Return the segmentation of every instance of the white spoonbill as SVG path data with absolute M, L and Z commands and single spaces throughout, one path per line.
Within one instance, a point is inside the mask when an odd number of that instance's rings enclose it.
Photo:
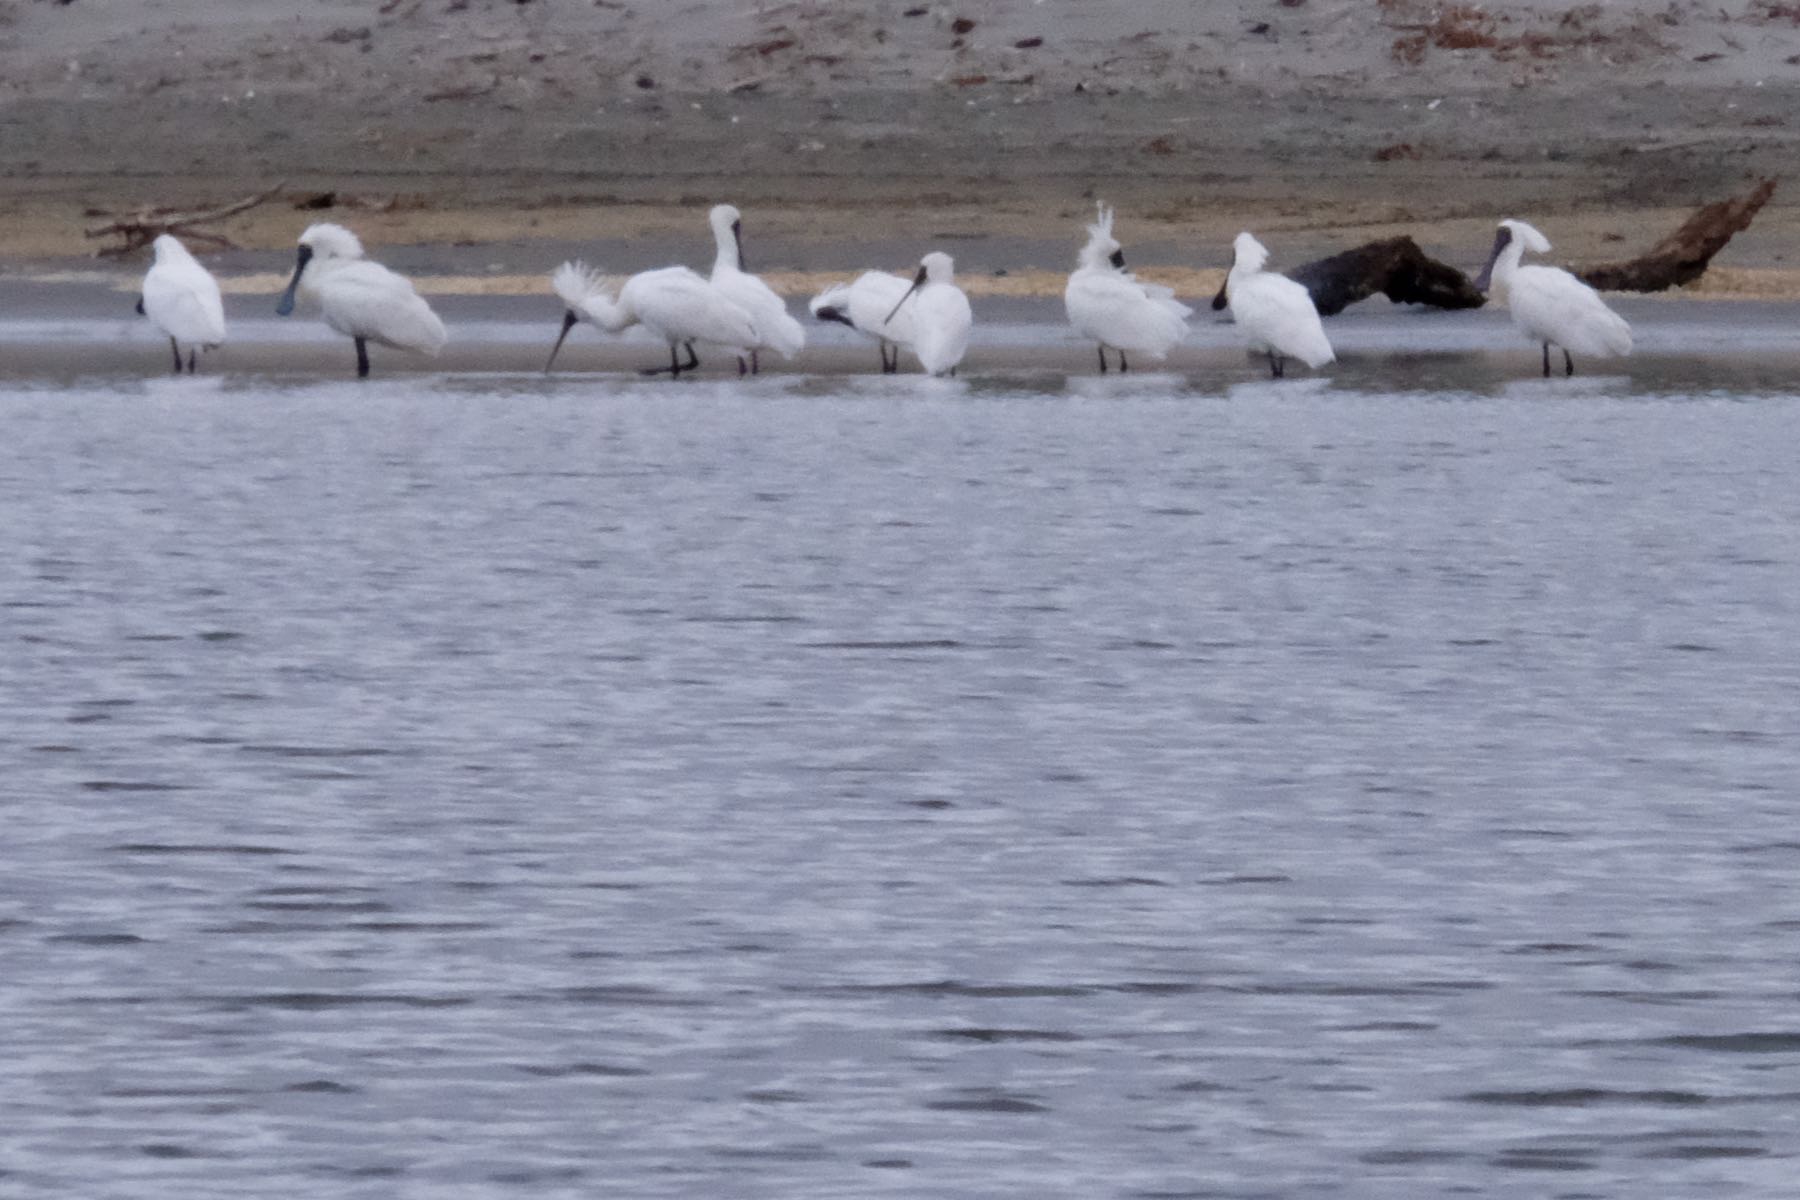
M 186 345 L 186 371 L 194 373 L 198 348 L 212 349 L 225 341 L 226 325 L 219 285 L 210 272 L 196 260 L 181 241 L 169 234 L 158 235 L 153 244 L 155 259 L 145 277 L 137 309 L 171 340 L 175 374 L 183 371 L 183 349 Z
M 1227 306 L 1253 352 L 1267 352 L 1273 377 L 1284 376 L 1286 356 L 1297 358 L 1313 369 L 1334 361 L 1335 356 L 1309 292 L 1304 286 L 1286 277 L 1263 269 L 1268 257 L 1268 250 L 1250 233 L 1241 231 L 1234 241 L 1233 261 L 1226 279 L 1212 305 L 1216 309 Z
M 340 224 L 322 223 L 309 226 L 300 237 L 295 272 L 276 309 L 278 315 L 288 316 L 294 308 L 296 292 L 318 299 L 327 326 L 355 340 L 358 378 L 369 375 L 368 341 L 435 356 L 448 338 L 443 323 L 407 279 L 366 258 L 358 237 Z
M 1539 265 L 1520 265 L 1525 250 L 1545 254 L 1552 247 L 1542 233 L 1520 220 L 1500 221 L 1489 260 L 1474 284 L 1478 290 L 1487 291 L 1491 284 L 1502 290 L 1516 327 L 1530 338 L 1543 344 L 1543 376 L 1551 375 L 1550 347 L 1554 344 L 1563 350 L 1566 375 L 1573 375 L 1572 350 L 1600 357 L 1629 355 L 1633 340 L 1628 323 L 1604 303 L 1596 291 L 1564 269 Z
M 1069 277 L 1064 298 L 1068 319 L 1077 332 L 1099 343 L 1100 373 L 1107 373 L 1107 349 L 1118 352 L 1120 373 L 1128 371 L 1127 352 L 1142 353 L 1160 362 L 1181 338 L 1192 310 L 1174 299 L 1171 288 L 1141 282 L 1126 270 L 1122 249 L 1112 235 L 1114 211 L 1100 203 L 1096 223 L 1088 226 L 1088 241 L 1079 254 L 1077 268 Z
M 641 371 L 646 375 L 668 373 L 673 379 L 700 366 L 693 346 L 699 341 L 747 353 L 756 338 L 756 328 L 749 314 L 729 300 L 705 278 L 681 265 L 639 272 L 626 280 L 615 300 L 607 291 L 599 274 L 578 262 L 562 264 L 551 276 L 552 286 L 567 308 L 560 332 L 545 368 L 548 373 L 569 331 L 584 318 L 610 334 L 639 324 L 667 342 L 670 350 L 670 365 Z M 676 348 L 685 347 L 688 361 L 681 362 Z
M 751 374 L 759 372 L 758 352 L 766 347 L 790 360 L 805 344 L 804 328 L 788 312 L 784 301 L 763 280 L 747 271 L 743 254 L 741 214 L 732 205 L 720 204 L 711 209 L 709 219 L 717 249 L 709 282 L 726 297 L 749 315 L 755 327 L 756 341 L 749 345 Z
M 883 373 L 892 374 L 898 371 L 899 344 L 912 345 L 916 338 L 914 314 L 910 308 L 896 311 L 896 307 L 910 289 L 908 279 L 881 271 L 866 271 L 850 283 L 832 285 L 810 301 L 810 310 L 816 319 L 841 323 L 877 341 Z
M 932 375 L 954 375 L 966 351 L 972 325 L 972 313 L 966 294 L 954 284 L 953 258 L 941 251 L 924 254 L 914 281 L 886 316 L 882 326 L 891 338 L 912 350 L 926 372 Z M 909 299 L 913 299 L 913 335 L 910 341 L 902 339 L 892 321 Z

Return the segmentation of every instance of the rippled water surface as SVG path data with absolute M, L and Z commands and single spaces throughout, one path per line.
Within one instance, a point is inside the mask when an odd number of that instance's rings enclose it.
M 1791 1196 L 1800 1173 L 1800 398 L 1782 388 L 1619 377 L 1388 390 L 1352 365 L 1331 380 L 1165 377 L 640 382 L 623 378 L 216 379 L 1 385 L 0 1040 L 0 1193 L 10 1197 L 578 1197 Z

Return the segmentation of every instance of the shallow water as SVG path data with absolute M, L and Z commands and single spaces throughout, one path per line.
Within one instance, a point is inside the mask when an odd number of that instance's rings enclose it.
M 3 670 L 0 890 L 0 1194 L 23 1197 L 1666 1196 L 1791 1196 L 1800 1139 L 1799 665 L 1800 397 L 1775 369 L 1633 362 L 1631 374 L 1541 382 L 1528 353 L 1496 361 L 1438 357 L 1271 384 L 1249 369 L 1118 377 L 816 378 L 644 383 L 624 376 L 413 376 L 358 385 L 291 376 L 0 384 Z

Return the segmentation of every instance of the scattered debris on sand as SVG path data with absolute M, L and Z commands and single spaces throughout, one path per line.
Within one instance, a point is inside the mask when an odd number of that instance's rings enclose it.
M 282 192 L 286 185 L 278 184 L 260 192 L 223 205 L 207 209 L 191 210 L 168 206 L 144 206 L 126 213 L 93 211 L 88 215 L 113 217 L 108 223 L 84 230 L 84 236 L 91 239 L 119 237 L 118 244 L 103 246 L 95 252 L 101 257 L 123 257 L 149 244 L 162 234 L 173 234 L 215 249 L 236 249 L 236 245 L 229 237 L 197 227 L 212 224 L 261 205 Z

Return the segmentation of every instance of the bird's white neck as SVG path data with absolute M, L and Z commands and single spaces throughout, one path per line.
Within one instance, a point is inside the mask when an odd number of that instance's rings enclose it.
M 1244 233 L 1234 242 L 1233 259 L 1228 274 L 1228 286 L 1247 279 L 1264 271 L 1268 258 L 1267 250 L 1255 239 Z
M 729 222 L 714 221 L 713 230 L 715 235 L 716 251 L 713 271 L 715 275 L 722 272 L 739 272 L 742 255 L 736 233 Z
M 609 333 L 619 333 L 635 322 L 635 315 L 629 307 L 603 290 L 597 288 L 582 299 L 582 311 L 595 325 Z

